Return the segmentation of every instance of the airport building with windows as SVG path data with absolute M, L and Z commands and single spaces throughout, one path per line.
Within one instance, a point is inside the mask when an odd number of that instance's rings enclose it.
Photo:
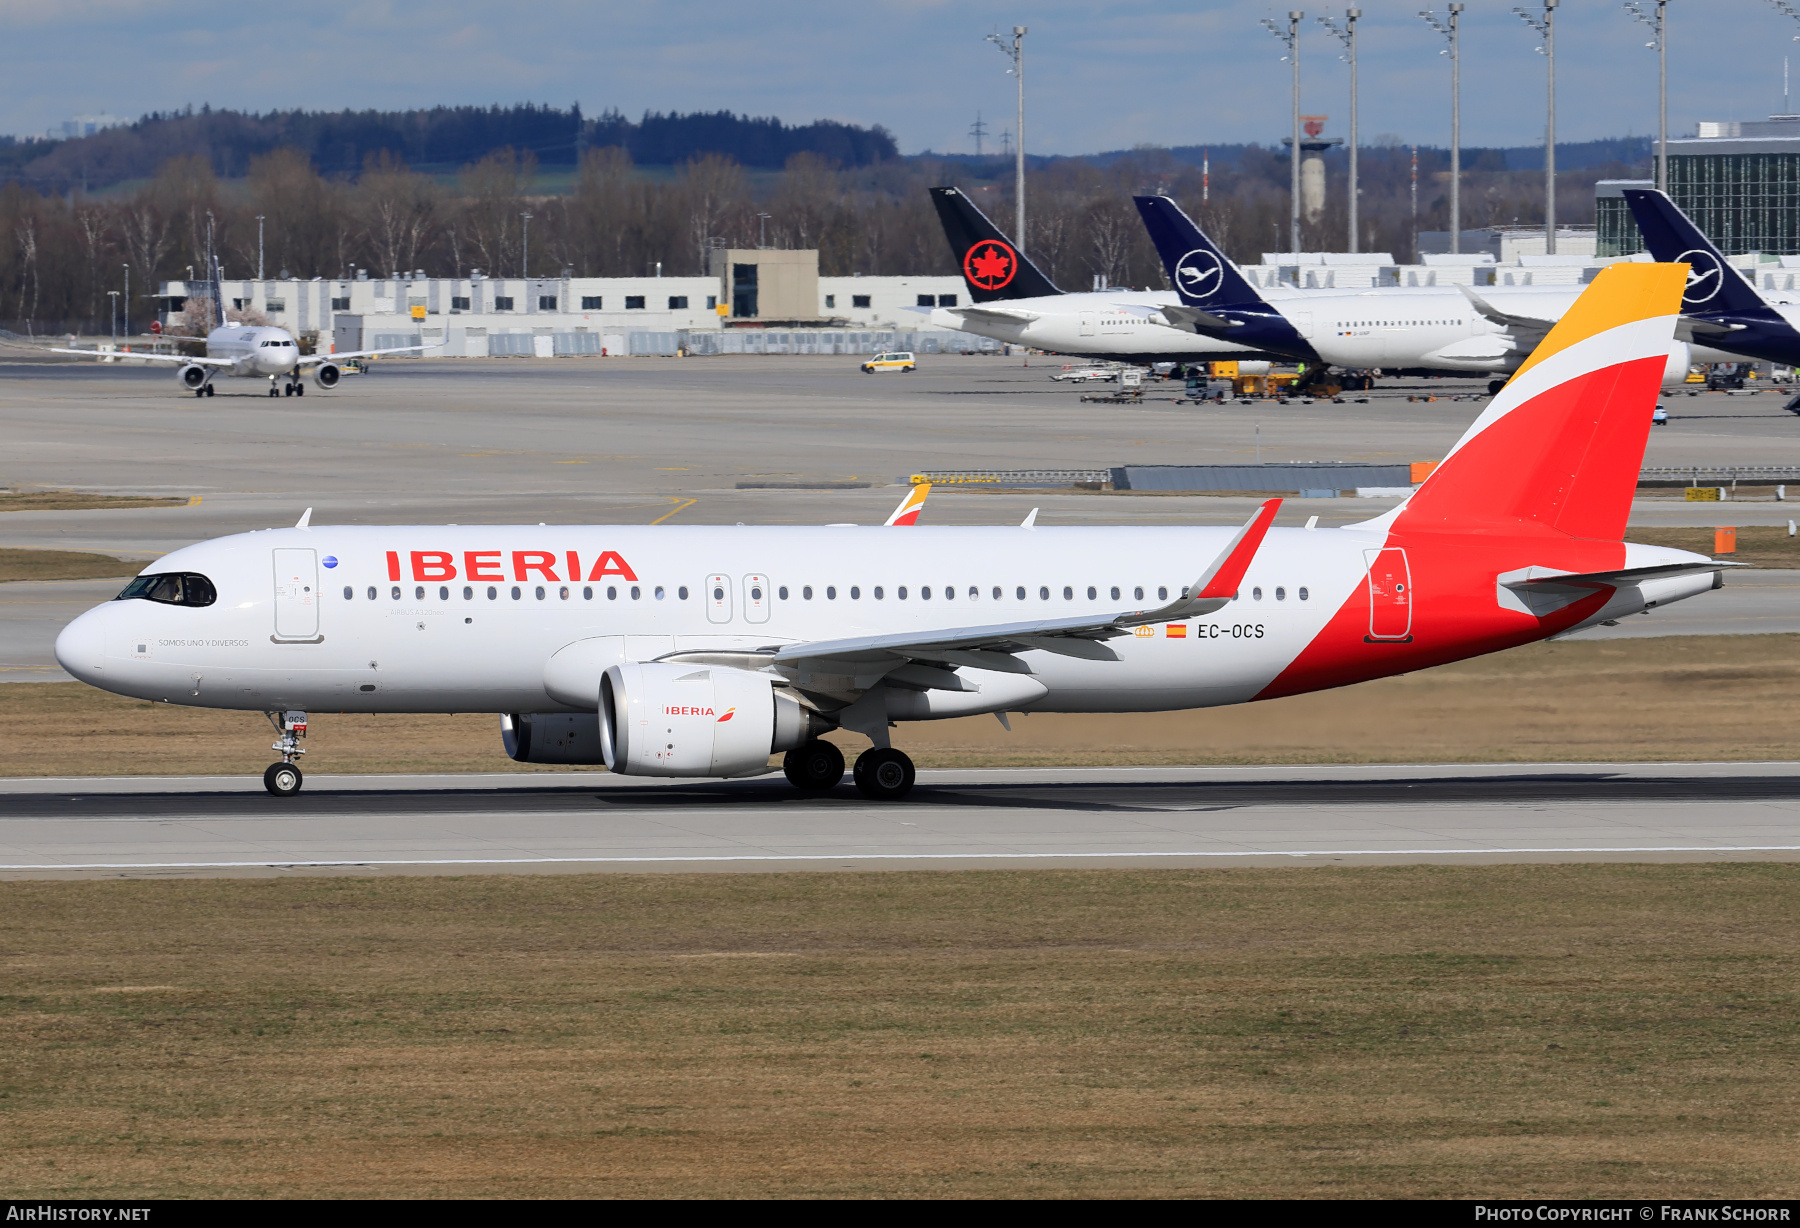
M 500 278 L 476 272 L 465 278 L 432 278 L 419 274 L 372 278 L 362 271 L 353 279 L 225 279 L 223 291 L 228 311 L 254 312 L 311 345 L 338 353 L 421 344 L 442 345 L 437 354 L 454 357 L 667 354 L 679 351 L 867 353 L 886 348 L 995 349 L 994 341 L 930 325 L 929 310 L 966 301 L 960 277 L 819 277 L 816 250 L 716 249 L 707 276 L 604 278 Z M 159 287 L 157 316 L 168 329 L 193 294 L 207 294 L 203 285 L 173 280 Z
M 1800 254 L 1800 115 L 1775 115 L 1765 121 L 1701 122 L 1695 137 L 1668 141 L 1669 196 L 1726 255 L 1762 254 L 1767 257 Z M 1643 241 L 1622 194 L 1625 189 L 1654 187 L 1652 180 L 1601 180 L 1596 186 L 1597 255 L 1626 256 L 1643 250 Z

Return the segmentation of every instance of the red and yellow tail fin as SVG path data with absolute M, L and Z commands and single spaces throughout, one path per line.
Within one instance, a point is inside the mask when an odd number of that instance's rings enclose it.
M 906 496 L 885 523 L 886 526 L 910 526 L 916 524 L 931 488 L 931 483 L 919 483 L 911 488 Z
M 1687 265 L 1636 263 L 1606 267 L 1565 314 L 1395 518 L 1396 530 L 1468 527 L 1481 523 L 1560 532 L 1575 537 L 1618 541 L 1623 536 L 1686 282 Z

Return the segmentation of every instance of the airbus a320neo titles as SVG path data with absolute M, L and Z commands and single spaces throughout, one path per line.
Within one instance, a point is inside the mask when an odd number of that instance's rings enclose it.
M 79 616 L 57 638 L 56 658 L 74 677 L 109 691 L 169 704 L 266 711 L 280 733 L 264 784 L 279 796 L 297 791 L 306 710 L 377 713 L 494 711 L 507 754 L 536 764 L 604 764 L 622 775 L 731 778 L 767 773 L 773 754 L 798 789 L 830 790 L 843 776 L 844 755 L 820 735 L 839 728 L 868 738 L 853 778 L 866 797 L 897 800 L 914 786 L 914 766 L 890 733 L 907 722 L 983 713 L 1158 711 L 1233 704 L 1330 688 L 1473 657 L 1646 612 L 1719 586 L 1723 561 L 1622 540 L 1688 269 L 1674 264 L 1621 264 L 1604 270 L 1420 487 L 1385 515 L 1342 527 L 1274 527 L 1281 500 L 1268 500 L 1242 528 L 1164 527 L 876 527 L 309 525 L 235 535 L 183 548 L 153 563 L 113 600 Z
M 204 337 L 205 355 L 197 357 L 136 352 L 124 356 L 117 352 L 54 346 L 53 352 L 111 359 L 123 357 L 176 364 L 178 382 L 197 397 L 214 395 L 214 379 L 220 375 L 267 380 L 269 397 L 305 395 L 304 375 L 309 368 L 316 386 L 329 390 L 340 384 L 345 364 L 348 360 L 439 348 L 435 344 L 364 350 L 335 354 L 302 355 L 293 334 L 279 327 L 232 322 L 224 311 L 221 280 L 215 268 L 208 317 L 216 315 L 220 322 Z

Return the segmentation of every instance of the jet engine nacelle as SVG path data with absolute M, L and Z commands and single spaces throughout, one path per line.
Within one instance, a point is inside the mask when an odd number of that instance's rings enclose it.
M 1666 386 L 1680 385 L 1686 382 L 1693 359 L 1691 346 L 1685 342 L 1676 341 L 1672 343 L 1666 364 L 1662 382 Z
M 833 725 L 776 686 L 772 676 L 732 667 L 654 662 L 615 664 L 604 673 L 600 686 L 598 724 L 601 748 L 607 768 L 621 774 L 673 777 L 726 777 L 762 774 L 771 754 L 800 747 Z
M 601 749 L 598 717 L 591 713 L 523 713 L 500 715 L 501 733 L 505 752 L 515 761 L 541 764 L 594 765 L 606 762 Z
M 187 390 L 196 390 L 203 387 L 207 382 L 208 376 L 207 369 L 200 364 L 188 363 L 178 368 L 177 373 L 178 380 Z
M 334 388 L 338 385 L 342 377 L 342 369 L 334 363 L 326 362 L 318 365 L 313 372 L 313 379 L 319 388 L 327 390 Z

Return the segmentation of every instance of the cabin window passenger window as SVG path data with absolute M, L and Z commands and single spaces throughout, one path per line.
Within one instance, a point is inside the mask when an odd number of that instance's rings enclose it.
M 616 586 L 609 586 L 606 590 L 606 596 L 609 601 L 617 600 L 617 590 Z
M 463 589 L 463 600 L 472 600 L 474 595 L 472 586 L 465 586 Z
M 498 595 L 498 591 L 496 586 L 488 586 L 487 591 L 487 598 L 490 600 L 496 600 Z
M 1046 601 L 1050 599 L 1050 589 L 1046 586 L 1040 586 L 1040 599 Z
M 1158 600 L 1167 600 L 1168 591 L 1166 586 L 1159 586 L 1157 590 Z
M 684 601 L 688 599 L 689 595 L 689 589 L 685 586 L 679 586 L 677 591 L 678 599 Z
M 1299 600 L 1304 602 L 1309 599 L 1309 589 L 1303 586 L 1297 590 L 1297 596 Z
M 544 586 L 540 585 L 535 587 L 534 593 L 535 599 L 541 601 L 545 599 L 546 595 L 546 590 Z
M 809 585 L 802 587 L 802 598 L 809 601 L 813 598 L 813 588 Z
M 594 589 L 590 586 L 584 586 L 582 593 L 584 600 L 592 600 Z
M 785 586 L 780 586 L 777 591 L 777 595 L 779 599 L 785 601 L 789 599 L 789 589 Z
M 897 590 L 898 599 L 903 600 L 907 600 L 907 588 L 904 586 L 900 586 Z
M 559 599 L 567 601 L 570 597 L 570 589 L 566 586 L 559 587 Z
M 654 588 L 654 596 L 656 600 L 660 601 L 665 599 L 666 593 L 664 587 L 659 585 Z
M 1122 592 L 1118 586 L 1112 586 L 1110 590 L 1110 598 L 1115 601 L 1119 600 Z
M 1144 590 L 1142 586 L 1138 586 L 1134 588 L 1134 600 L 1142 600 L 1144 597 Z
M 444 601 L 449 600 L 450 592 L 448 586 L 440 586 L 439 593 L 439 600 Z
M 954 600 L 956 593 L 955 587 L 950 585 L 944 586 L 944 598 L 947 600 Z
M 640 586 L 634 585 L 630 591 L 631 599 L 635 601 L 640 600 L 642 591 Z
M 511 598 L 516 601 L 522 599 L 522 591 L 521 587 L 516 585 L 511 587 Z
M 827 600 L 835 600 L 837 597 L 837 591 L 835 586 L 827 586 L 825 590 Z
M 346 600 L 352 600 L 354 597 L 354 591 L 352 587 L 346 586 L 344 589 L 344 596 Z
M 377 598 L 377 591 L 375 587 L 372 586 L 367 589 L 367 595 L 368 599 L 373 600 Z
M 880 586 L 876 586 L 872 591 L 873 598 L 877 600 L 883 599 L 884 595 L 884 589 Z
M 400 587 L 397 585 L 392 587 L 391 592 L 391 598 L 396 601 L 401 599 L 402 591 Z
M 1002 599 L 1003 593 L 1002 587 L 994 586 L 992 593 L 993 599 L 998 600 Z
M 1252 588 L 1252 594 L 1253 600 L 1260 601 L 1263 596 L 1263 592 L 1259 585 Z
M 1277 587 L 1275 590 L 1275 600 L 1280 601 L 1285 600 L 1287 594 L 1286 593 L 1285 587 Z
M 415 593 L 415 600 L 424 600 L 425 596 L 425 588 L 421 585 L 416 588 Z
M 859 586 L 852 586 L 849 590 L 850 599 L 855 600 L 859 600 L 861 595 L 861 591 Z
M 1026 599 L 1026 589 L 1022 586 L 1016 587 L 1016 599 L 1022 601 Z
M 929 600 L 931 597 L 931 590 L 929 586 L 925 586 L 920 589 L 921 600 Z

